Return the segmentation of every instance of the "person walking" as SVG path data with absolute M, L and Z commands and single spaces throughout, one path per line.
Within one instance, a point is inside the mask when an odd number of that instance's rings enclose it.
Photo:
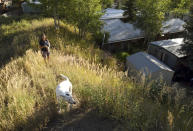
M 39 43 L 40 48 L 41 52 L 42 55 L 45 61 L 47 60 L 45 59 L 49 60 L 50 52 L 50 43 L 45 34 L 43 33 L 41 37 L 41 39 Z

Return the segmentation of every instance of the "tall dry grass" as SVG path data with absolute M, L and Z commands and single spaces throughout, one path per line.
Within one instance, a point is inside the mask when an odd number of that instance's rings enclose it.
M 97 48 L 96 47 L 92 38 L 88 33 L 84 40 L 79 38 L 78 37 L 77 31 L 76 33 L 74 27 L 71 26 L 63 22 L 61 22 L 60 26 L 60 30 L 54 30 L 54 28 L 53 19 L 47 18 L 36 18 L 35 16 L 31 17 L 32 16 L 25 16 L 27 17 L 15 18 L 12 20 L 9 18 L 2 23 L 0 22 L 1 23 L 0 28 L 1 32 L 0 33 L 0 60 L 1 60 L 3 64 L 5 61 L 9 61 L 12 58 L 25 54 L 25 50 L 32 49 L 37 51 L 39 49 L 38 45 L 40 37 L 43 32 L 45 32 L 48 38 L 51 43 L 51 48 L 52 48 L 63 51 L 67 54 L 72 54 L 85 59 L 89 60 L 90 62 L 99 63 L 103 65 L 106 65 L 110 67 L 117 68 L 118 70 L 117 64 L 117 60 L 106 53 Z
M 104 116 L 128 122 L 128 129 L 133 130 L 170 130 L 175 129 L 188 130 L 192 129 L 192 125 L 191 108 L 193 103 L 182 103 L 186 100 L 184 91 L 175 89 L 161 85 L 155 85 L 155 83 L 149 84 L 139 84 L 133 83 L 126 77 L 124 73 L 95 64 L 93 64 L 86 60 L 70 55 L 66 55 L 59 51 L 52 51 L 52 56 L 48 64 L 46 64 L 40 54 L 29 49 L 24 56 L 13 61 L 0 70 L 1 100 L 0 117 L 1 129 L 28 129 L 32 127 L 37 127 L 42 128 L 44 124 L 55 115 L 57 109 L 56 108 L 55 89 L 58 82 L 57 75 L 61 73 L 67 75 L 73 84 L 73 91 L 80 102 L 81 107 L 87 109 L 89 108 L 94 109 L 100 114 Z M 154 89 L 160 87 L 160 90 Z
M 122 120 L 127 126 L 128 130 L 193 130 L 193 124 L 192 116 L 193 108 L 193 104 L 192 97 L 186 95 L 186 90 L 168 87 L 160 83 L 152 82 L 147 83 L 145 80 L 137 83 L 127 78 L 125 73 L 120 71 L 116 65 L 116 60 L 107 54 L 93 46 L 92 41 L 89 35 L 83 40 L 76 39 L 76 34 L 70 26 L 62 23 L 60 31 L 54 31 L 51 19 L 43 18 L 45 19 L 32 19 L 12 22 L 8 24 L 4 24 L 0 28 L 2 30 L 0 38 L 1 45 L 0 52 L 2 62 L 6 61 L 8 64 L 2 64 L 3 66 L 0 70 L 0 126 L 0 130 L 27 130 L 31 129 L 38 130 L 42 129 L 47 122 L 56 115 L 56 107 L 55 89 L 58 83 L 57 75 L 62 73 L 69 77 L 73 85 L 73 91 L 80 102 L 80 107 L 86 109 L 90 108 L 102 115 L 113 119 Z M 52 49 L 50 61 L 46 64 L 38 51 L 37 53 L 39 36 L 45 30 L 52 45 Z

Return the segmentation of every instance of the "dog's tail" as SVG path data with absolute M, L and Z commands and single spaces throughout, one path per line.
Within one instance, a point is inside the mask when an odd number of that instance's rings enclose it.
M 70 79 L 66 76 L 62 74 L 60 74 L 60 76 L 67 80 L 68 82 L 69 80 Z

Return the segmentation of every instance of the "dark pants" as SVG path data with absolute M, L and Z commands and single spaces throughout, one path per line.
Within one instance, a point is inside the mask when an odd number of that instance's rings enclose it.
M 49 57 L 50 53 L 48 50 L 49 49 L 43 48 L 41 51 L 42 56 L 45 58 Z

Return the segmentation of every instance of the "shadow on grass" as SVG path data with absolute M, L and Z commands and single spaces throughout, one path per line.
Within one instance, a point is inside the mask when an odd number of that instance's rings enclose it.
M 96 113 L 97 112 L 92 110 L 87 112 L 81 111 L 79 110 L 81 109 L 77 109 L 70 112 L 65 114 L 66 115 L 61 115 L 56 119 L 50 122 L 46 128 L 43 129 L 46 131 L 57 131 L 55 130 L 68 131 L 105 131 L 122 130 L 126 130 L 126 125 L 125 125 L 119 121 L 113 120 L 97 115 Z
M 30 116 L 29 115 L 27 119 L 24 123 L 23 121 L 17 123 L 15 127 L 14 128 L 15 131 L 20 131 L 24 130 L 22 131 L 36 130 L 40 130 L 47 124 L 50 119 L 54 119 L 58 116 L 57 114 L 56 105 L 54 101 L 53 100 L 49 100 L 49 97 L 48 99 L 44 104 L 46 105 L 41 105 L 41 108 L 37 107 L 33 107 L 35 108 L 35 112 Z
M 54 26 L 52 25 L 48 26 L 44 26 L 36 28 L 32 30 L 24 31 L 20 31 L 8 34 L 9 35 L 5 35 L 3 32 L 7 30 L 5 30 L 0 32 L 0 68 L 10 61 L 11 60 L 16 58 L 25 54 L 26 50 L 30 49 L 30 48 L 36 51 L 39 49 L 39 43 L 40 37 L 43 32 L 45 32 L 48 38 L 51 43 L 51 47 L 54 48 L 60 48 L 60 46 L 58 43 L 59 39 L 56 37 L 61 37 L 59 38 L 65 37 L 62 39 L 68 39 L 65 41 L 75 40 L 73 41 L 78 41 L 77 34 L 71 31 L 66 27 L 61 27 L 59 32 L 55 30 Z M 35 16 L 31 18 L 29 17 L 24 17 L 23 15 L 22 19 L 23 21 L 23 17 L 27 20 L 31 20 L 36 19 L 36 17 Z M 16 20 L 12 18 L 8 18 L 4 21 L 9 21 L 9 19 Z M 39 19 L 41 20 L 41 18 L 38 18 Z M 21 17 L 17 18 L 20 19 L 20 18 Z

